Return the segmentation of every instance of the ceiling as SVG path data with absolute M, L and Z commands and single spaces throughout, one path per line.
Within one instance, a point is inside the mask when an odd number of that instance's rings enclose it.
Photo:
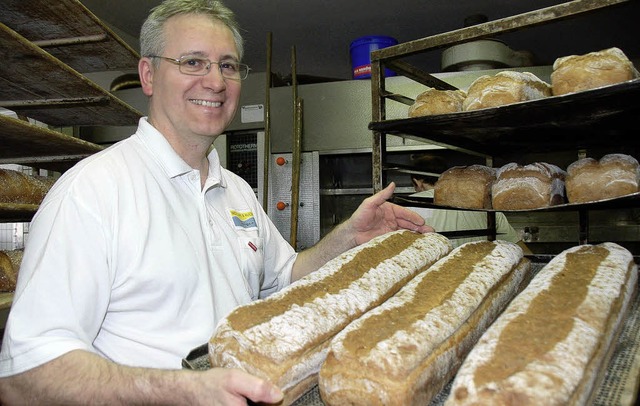
M 395 37 L 401 43 L 462 28 L 466 17 L 483 13 L 490 21 L 560 3 L 556 0 L 308 0 L 227 0 L 226 4 L 235 11 L 245 39 L 245 62 L 256 72 L 265 72 L 267 65 L 267 40 L 270 32 L 272 40 L 271 52 L 272 72 L 284 77 L 291 76 L 291 61 L 295 60 L 296 75 L 338 79 L 351 79 L 350 43 L 361 36 L 380 35 Z M 640 1 L 633 0 L 627 4 L 597 11 L 575 18 L 520 30 L 497 37 L 514 50 L 526 50 L 533 53 L 537 65 L 550 65 L 557 57 L 572 54 L 579 54 L 615 46 L 620 47 L 634 62 L 640 58 L 640 25 Z M 100 18 L 134 48 L 138 49 L 137 39 L 141 24 L 151 8 L 158 4 L 161 0 L 81 0 L 84 5 Z M 429 72 L 440 72 L 440 50 L 432 50 L 413 62 Z

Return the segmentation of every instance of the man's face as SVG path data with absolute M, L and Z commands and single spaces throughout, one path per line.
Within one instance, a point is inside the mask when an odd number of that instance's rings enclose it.
M 208 73 L 203 76 L 192 76 L 181 73 L 177 65 L 160 58 L 157 70 L 148 64 L 147 69 L 141 68 L 141 76 L 145 74 L 149 80 L 142 80 L 143 90 L 150 97 L 149 114 L 149 122 L 168 138 L 190 138 L 194 136 L 214 138 L 225 130 L 233 118 L 239 102 L 241 81 L 223 78 L 217 64 L 212 64 Z M 165 24 L 166 46 L 161 56 L 177 59 L 186 55 L 206 58 L 213 62 L 224 61 L 238 61 L 238 55 L 232 33 L 222 22 L 212 22 L 208 17 L 193 14 L 173 16 Z

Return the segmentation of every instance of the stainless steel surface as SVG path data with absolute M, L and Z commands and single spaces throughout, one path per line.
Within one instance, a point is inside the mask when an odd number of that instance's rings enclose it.
M 318 153 L 302 153 L 300 165 L 300 182 L 298 212 L 299 228 L 297 232 L 297 250 L 299 251 L 314 245 L 320 238 L 320 202 L 318 190 Z M 291 228 L 292 178 L 292 154 L 272 154 L 270 179 L 269 198 L 270 203 L 267 213 L 285 239 L 289 240 Z M 284 158 L 286 162 L 282 166 L 276 163 L 277 158 Z M 277 202 L 282 202 L 285 206 L 282 210 L 278 209 Z

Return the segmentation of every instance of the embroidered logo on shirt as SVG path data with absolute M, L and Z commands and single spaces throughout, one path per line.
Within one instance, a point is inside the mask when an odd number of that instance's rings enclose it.
M 229 209 L 231 217 L 233 222 L 236 227 L 245 229 L 250 228 L 256 228 L 257 224 L 253 214 L 251 211 L 242 212 L 231 209 Z

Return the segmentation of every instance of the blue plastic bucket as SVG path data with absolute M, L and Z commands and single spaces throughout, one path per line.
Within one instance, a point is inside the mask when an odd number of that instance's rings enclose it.
M 353 41 L 350 46 L 350 51 L 352 67 L 353 79 L 366 79 L 371 77 L 371 65 L 370 52 L 376 50 L 398 44 L 397 40 L 391 37 L 385 36 L 364 36 Z M 385 68 L 385 77 L 395 76 L 395 72 Z

